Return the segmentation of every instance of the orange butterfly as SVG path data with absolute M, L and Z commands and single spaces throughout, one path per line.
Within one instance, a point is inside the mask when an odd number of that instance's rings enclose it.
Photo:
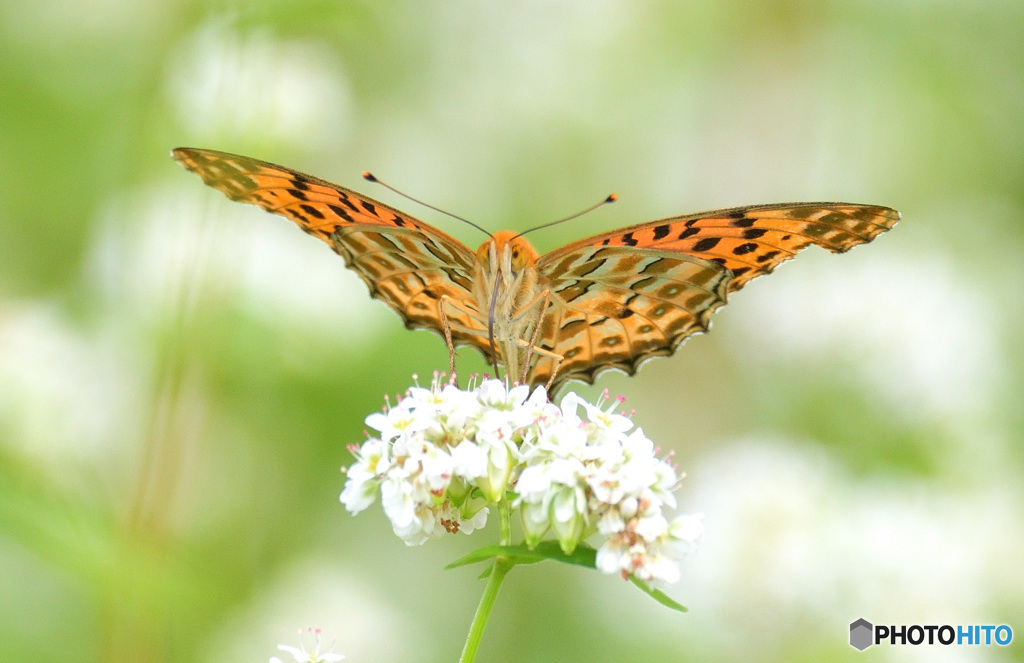
M 451 374 L 455 373 L 455 346 L 468 344 L 483 353 L 496 368 L 499 361 L 513 379 L 556 388 L 571 378 L 591 383 L 599 373 L 615 367 L 632 375 L 648 358 L 671 355 L 688 336 L 708 329 L 710 315 L 753 277 L 768 273 L 811 243 L 837 253 L 868 241 L 897 224 L 899 213 L 886 207 L 845 203 L 785 203 L 723 209 L 648 222 L 586 238 L 540 256 L 522 236 L 508 230 L 495 233 L 475 251 L 436 228 L 356 192 L 303 173 L 251 158 L 204 149 L 176 148 L 173 158 L 231 199 L 253 204 L 293 220 L 301 229 L 329 244 L 368 285 L 371 296 L 383 300 L 403 318 L 407 327 L 428 329 L 443 335 L 449 348 Z

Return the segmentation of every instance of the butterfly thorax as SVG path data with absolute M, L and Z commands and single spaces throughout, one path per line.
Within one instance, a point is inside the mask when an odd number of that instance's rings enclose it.
M 500 361 L 504 364 L 511 380 L 520 381 L 529 347 L 521 340 L 529 339 L 543 312 L 538 298 L 545 285 L 535 266 L 538 255 L 535 249 L 523 238 L 510 231 L 500 231 L 478 248 L 474 267 L 473 296 L 478 309 L 489 322 Z

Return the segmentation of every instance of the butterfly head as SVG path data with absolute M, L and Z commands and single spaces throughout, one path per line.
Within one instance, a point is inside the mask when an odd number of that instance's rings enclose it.
M 478 263 L 483 266 L 485 272 L 498 272 L 512 279 L 526 268 L 531 266 L 536 262 L 538 255 L 536 251 L 525 238 L 520 237 L 512 231 L 499 231 L 489 240 L 480 245 L 476 253 Z

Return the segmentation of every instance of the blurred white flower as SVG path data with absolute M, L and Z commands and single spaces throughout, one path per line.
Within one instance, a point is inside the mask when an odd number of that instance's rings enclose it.
M 320 654 L 320 648 L 321 630 L 309 628 L 306 631 L 313 640 L 311 651 L 307 651 L 303 639 L 303 630 L 299 630 L 300 648 L 282 644 L 278 645 L 278 649 L 291 654 L 296 663 L 331 663 L 345 659 L 343 655 L 334 653 L 330 651 Z M 282 663 L 281 659 L 272 656 L 269 663 Z
M 380 493 L 382 505 L 396 534 L 411 546 L 454 532 L 470 533 L 485 524 L 489 506 L 505 501 L 519 509 L 528 546 L 535 546 L 550 531 L 567 554 L 593 534 L 605 538 L 597 552 L 597 569 L 658 584 L 678 580 L 678 559 L 692 549 L 703 533 L 701 516 L 682 516 L 670 521 L 663 511 L 674 506 L 679 476 L 672 464 L 656 456 L 656 447 L 628 417 L 614 412 L 622 400 L 602 396 L 607 405 L 586 403 L 573 393 L 566 394 L 559 407 L 548 401 L 544 388 L 510 387 L 498 380 L 487 380 L 464 391 L 450 384 L 442 386 L 437 376 L 430 390 L 414 386 L 396 405 L 366 418 L 366 423 L 380 434 L 367 440 L 355 453 L 340 500 L 352 514 L 364 510 Z

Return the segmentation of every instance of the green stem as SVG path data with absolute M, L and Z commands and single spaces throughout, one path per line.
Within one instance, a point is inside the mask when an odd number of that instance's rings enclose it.
M 514 562 L 503 556 L 497 556 L 495 560 L 482 596 L 468 634 L 466 643 L 460 658 L 460 663 L 473 663 L 486 625 L 501 585 L 507 573 L 514 566 Z M 502 501 L 498 506 L 500 521 L 500 545 L 509 545 L 511 537 L 510 516 L 510 509 L 506 501 Z
M 505 557 L 496 558 L 468 634 L 466 643 L 460 658 L 460 663 L 472 663 L 475 658 L 484 630 L 501 585 L 507 572 L 512 568 L 513 564 Z
M 507 499 L 502 499 L 498 505 L 499 514 L 500 534 L 499 544 L 504 546 L 511 545 L 511 508 L 508 503 Z

